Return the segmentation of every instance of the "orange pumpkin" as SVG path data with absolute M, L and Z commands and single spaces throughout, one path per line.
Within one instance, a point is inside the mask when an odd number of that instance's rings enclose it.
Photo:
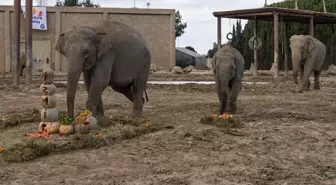
M 97 126 L 97 122 L 96 118 L 93 117 L 91 112 L 87 110 L 86 110 L 80 114 L 76 119 L 75 124 L 75 132 L 78 132 L 82 134 L 86 134 L 90 132 L 91 129 Z
M 54 75 L 53 70 L 49 68 L 45 68 L 42 72 L 42 78 L 43 84 L 52 84 L 54 80 Z
M 40 86 L 40 90 L 41 90 L 43 95 L 51 95 L 55 94 L 56 90 L 56 86 L 53 84 L 43 84 Z
M 42 107 L 45 108 L 52 109 L 50 108 L 55 108 L 56 106 L 56 96 L 54 95 L 42 95 Z
M 60 133 L 64 135 L 69 135 L 73 133 L 74 131 L 74 129 L 72 125 L 60 125 L 59 129 L 59 133 Z
M 59 122 L 40 122 L 39 127 L 39 131 L 42 132 L 46 132 L 48 134 L 58 133 L 59 132 L 60 124 Z

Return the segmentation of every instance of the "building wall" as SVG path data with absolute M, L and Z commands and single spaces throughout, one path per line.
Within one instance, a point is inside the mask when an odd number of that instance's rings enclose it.
M 140 32 L 148 42 L 152 55 L 152 63 L 165 67 L 167 69 L 171 69 L 175 64 L 175 10 L 171 9 L 148 9 L 126 8 L 91 8 L 69 7 L 47 7 L 47 22 L 48 30 L 44 31 L 37 30 L 33 30 L 33 55 L 43 61 L 47 58 L 55 65 L 51 66 L 55 71 L 67 72 L 66 58 L 54 49 L 59 34 L 66 31 L 71 27 L 84 25 L 88 26 L 92 26 L 103 20 L 110 20 L 119 21 L 134 28 Z M 12 49 L 11 44 L 14 38 L 13 30 L 14 28 L 14 15 L 12 6 L 0 6 L 0 40 L 4 42 L 0 42 L 0 72 L 10 72 L 12 61 Z M 26 25 L 22 12 L 21 14 L 21 41 L 20 50 L 24 52 L 25 40 L 25 31 Z M 44 47 L 36 47 L 42 43 Z

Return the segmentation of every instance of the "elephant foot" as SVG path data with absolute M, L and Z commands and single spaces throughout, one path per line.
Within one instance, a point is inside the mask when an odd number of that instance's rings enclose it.
M 232 103 L 229 103 L 229 104 L 225 112 L 227 112 L 229 114 L 234 114 L 236 112 L 237 108 L 236 104 Z
M 297 92 L 301 93 L 305 91 L 309 91 L 309 88 L 305 87 L 303 87 Z
M 319 85 L 314 85 L 314 89 L 316 90 L 320 90 L 321 89 Z
M 99 126 L 101 126 L 108 125 L 109 120 L 108 119 L 105 115 L 97 115 L 97 122 Z
M 139 118 L 143 117 L 142 112 L 138 111 L 133 111 L 132 114 L 132 118 Z

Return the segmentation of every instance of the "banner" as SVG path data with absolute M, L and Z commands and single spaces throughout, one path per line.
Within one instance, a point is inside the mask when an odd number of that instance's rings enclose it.
M 33 7 L 32 10 L 32 29 L 39 30 L 47 30 L 47 14 L 46 7 Z M 26 8 L 24 7 L 22 7 L 23 14 L 26 19 Z

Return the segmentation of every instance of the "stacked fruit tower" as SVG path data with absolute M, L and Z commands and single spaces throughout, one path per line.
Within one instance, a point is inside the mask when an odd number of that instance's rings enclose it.
M 49 68 L 47 68 L 42 71 L 42 86 L 41 84 L 40 89 L 42 92 L 42 103 L 41 118 L 41 122 L 39 126 L 39 131 L 41 132 L 45 132 L 48 134 L 58 133 L 60 125 L 60 124 L 58 120 L 58 111 L 56 107 L 56 96 L 55 98 L 56 87 L 53 82 L 54 80 L 54 76 L 53 71 Z

